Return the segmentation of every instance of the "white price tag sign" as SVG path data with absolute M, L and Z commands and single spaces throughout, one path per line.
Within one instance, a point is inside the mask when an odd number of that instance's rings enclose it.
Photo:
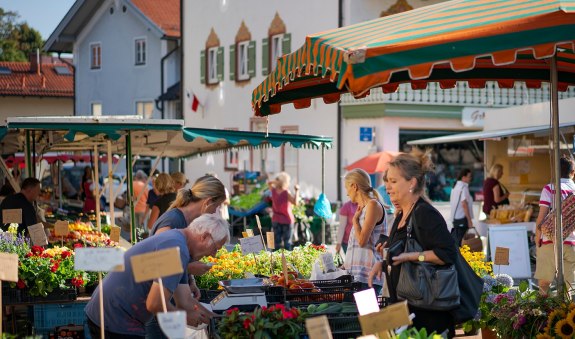
M 178 246 L 170 248 L 133 256 L 130 259 L 132 266 L 134 278 L 137 283 L 167 276 L 184 273 L 180 255 L 180 250 Z
M 18 282 L 18 255 L 10 253 L 0 253 L 0 280 L 5 281 Z
M 37 246 L 44 246 L 48 244 L 47 236 L 46 235 L 43 224 L 42 223 L 38 223 L 27 227 L 29 234 L 33 244 Z
M 259 253 L 264 250 L 264 248 L 260 237 L 257 237 L 254 236 L 250 237 L 238 239 L 240 240 L 240 245 L 242 250 L 242 254 Z
M 124 270 L 124 250 L 120 248 L 110 247 L 102 247 L 98 248 L 94 247 L 88 248 L 79 248 L 75 249 L 74 264 L 74 268 L 78 270 L 97 272 L 122 271 Z
M 360 315 L 364 315 L 380 311 L 380 310 L 375 291 L 372 287 L 369 289 L 354 293 L 355 301 Z
M 174 312 L 158 313 L 156 314 L 160 327 L 166 336 L 171 339 L 184 339 L 186 332 L 186 311 L 172 311 Z

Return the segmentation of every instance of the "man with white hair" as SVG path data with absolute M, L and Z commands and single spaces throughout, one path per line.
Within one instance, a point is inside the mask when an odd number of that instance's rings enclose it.
M 145 325 L 156 313 L 163 311 L 159 284 L 157 281 L 135 282 L 130 258 L 133 256 L 174 247 L 179 247 L 183 273 L 162 278 L 164 288 L 165 302 L 168 311 L 183 310 L 187 312 L 187 325 L 196 326 L 203 323 L 208 323 L 213 314 L 202 306 L 192 295 L 188 282 L 188 262 L 199 260 L 205 256 L 215 256 L 217 251 L 230 239 L 228 223 L 218 214 L 203 214 L 197 218 L 184 229 L 175 229 L 161 233 L 136 244 L 125 253 L 124 258 L 125 270 L 121 272 L 110 272 L 102 282 L 103 286 L 105 329 L 105 335 L 107 339 L 120 338 L 144 338 L 146 334 Z M 97 288 L 85 309 L 91 336 L 95 338 L 100 336 L 99 288 Z M 176 305 L 169 303 L 173 296 Z

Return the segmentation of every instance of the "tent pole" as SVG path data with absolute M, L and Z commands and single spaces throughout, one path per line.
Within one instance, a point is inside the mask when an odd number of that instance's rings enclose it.
M 131 243 L 133 244 L 137 243 L 136 233 L 135 218 L 135 214 L 133 202 L 133 166 L 130 166 L 127 170 L 127 188 L 128 192 L 127 197 L 127 201 L 130 211 L 130 219 L 131 239 Z M 132 164 L 131 130 L 127 132 L 129 133 L 126 136 L 126 152 L 127 157 L 126 164 Z
M 30 130 L 26 130 L 26 153 L 25 157 L 26 167 L 26 177 L 33 177 L 32 167 L 31 152 L 31 139 Z
M 558 294 L 563 295 L 564 291 L 563 249 L 562 222 L 561 200 L 562 202 L 561 188 L 560 153 L 559 124 L 558 97 L 558 88 L 557 59 L 555 54 L 550 60 L 550 88 L 551 106 L 552 122 L 553 144 L 554 183 L 555 191 L 554 200 L 555 212 L 555 248 L 557 276 L 557 290 Z
M 326 144 L 322 143 L 322 159 L 321 157 L 322 165 L 321 167 L 322 169 L 321 186 L 322 184 L 321 190 L 325 195 L 325 188 L 325 145 Z M 324 218 L 322 218 L 322 244 L 326 244 L 325 234 L 326 232 L 325 231 L 326 223 Z
M 114 199 L 114 195 L 112 183 L 113 183 L 113 172 L 112 151 L 112 147 L 111 140 L 107 139 L 107 152 L 108 174 L 108 192 L 109 206 L 110 226 L 115 226 L 115 220 Z
M 100 196 L 99 173 L 99 166 L 98 147 L 94 144 L 94 152 L 93 156 L 94 162 L 94 176 L 93 180 L 94 184 L 94 193 L 96 208 L 95 206 L 96 226 L 98 231 L 101 231 L 100 207 Z

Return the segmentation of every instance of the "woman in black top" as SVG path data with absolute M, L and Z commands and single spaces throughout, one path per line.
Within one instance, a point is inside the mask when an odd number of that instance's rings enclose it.
M 165 173 L 160 173 L 156 178 L 154 182 L 154 188 L 158 194 L 158 198 L 154 203 L 152 207 L 150 216 L 148 222 L 148 229 L 151 230 L 154 224 L 159 217 L 168 210 L 169 207 L 176 198 L 177 194 L 175 191 L 174 181 L 170 175 Z
M 408 154 L 400 154 L 391 162 L 387 174 L 387 187 L 391 200 L 400 211 L 397 215 L 393 224 L 389 239 L 384 246 L 393 249 L 400 242 L 405 243 L 407 235 L 406 226 L 413 220 L 413 228 L 412 235 L 422 247 L 423 251 L 419 253 L 395 253 L 391 258 L 387 257 L 387 262 L 390 266 L 388 286 L 391 302 L 399 301 L 396 292 L 401 270 L 401 263 L 409 261 L 423 261 L 441 265 L 454 263 L 457 258 L 457 249 L 443 217 L 428 201 L 424 195 L 425 173 L 432 170 L 433 166 L 429 157 L 429 151 L 425 153 L 417 151 Z M 426 328 L 429 333 L 433 331 L 440 334 L 447 330 L 449 339 L 455 335 L 455 326 L 453 318 L 449 311 L 431 311 L 419 309 L 410 305 L 409 310 L 416 315 L 412 325 L 416 328 Z M 383 263 L 379 262 L 374 267 L 370 275 L 370 283 L 375 276 L 381 275 Z M 401 252 L 403 252 L 403 248 L 400 244 Z M 377 249 L 382 250 L 382 245 Z

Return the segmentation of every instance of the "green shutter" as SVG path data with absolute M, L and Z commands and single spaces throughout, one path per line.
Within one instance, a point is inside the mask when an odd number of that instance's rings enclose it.
M 287 54 L 291 53 L 291 33 L 286 33 L 283 35 L 282 44 L 282 51 L 284 55 Z
M 269 73 L 269 57 L 270 59 L 269 52 L 269 38 L 265 38 L 263 39 L 262 40 L 262 75 L 267 76 Z
M 217 50 L 217 75 L 218 81 L 223 81 L 224 79 L 224 48 L 220 46 Z
M 256 69 L 255 71 L 256 65 L 256 41 L 250 41 L 248 45 L 248 69 L 249 77 L 251 78 L 256 76 Z
M 206 82 L 206 50 L 202 50 L 200 53 L 200 80 L 201 84 L 205 84 Z
M 229 78 L 231 81 L 235 81 L 236 79 L 235 71 L 236 67 L 237 60 L 236 59 L 236 54 L 235 50 L 236 46 L 234 43 L 234 45 L 230 45 L 229 50 L 230 50 L 229 57 L 230 60 L 229 61 L 230 73 Z

